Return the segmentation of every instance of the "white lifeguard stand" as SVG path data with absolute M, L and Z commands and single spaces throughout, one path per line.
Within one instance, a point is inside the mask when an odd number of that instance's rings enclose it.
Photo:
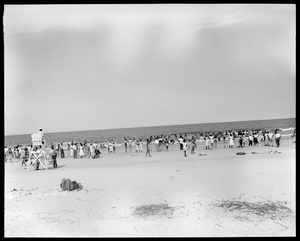
M 48 156 L 45 150 L 46 143 L 44 139 L 43 140 L 43 135 L 42 128 L 40 128 L 38 133 L 35 133 L 31 135 L 32 141 L 32 146 L 34 147 L 39 146 L 43 147 L 37 151 L 31 151 L 29 154 L 29 164 L 27 168 L 27 172 L 37 161 L 39 161 L 41 165 L 48 169 L 47 166 Z

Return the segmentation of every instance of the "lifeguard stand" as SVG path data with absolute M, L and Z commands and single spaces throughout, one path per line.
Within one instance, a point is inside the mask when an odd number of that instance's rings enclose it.
M 48 156 L 45 149 L 46 143 L 44 139 L 43 138 L 43 134 L 40 130 L 40 132 L 32 134 L 31 136 L 32 140 L 32 144 L 33 148 L 37 146 L 39 147 L 41 146 L 42 148 L 37 151 L 31 151 L 29 154 L 29 164 L 27 168 L 27 172 L 29 170 L 31 166 L 32 166 L 38 161 L 39 161 L 41 165 L 48 169 L 47 166 Z

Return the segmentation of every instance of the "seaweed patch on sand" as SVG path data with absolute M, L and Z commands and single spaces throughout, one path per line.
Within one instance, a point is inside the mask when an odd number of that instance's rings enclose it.
M 242 220 L 246 220 L 251 221 L 249 214 L 253 214 L 261 220 L 259 221 L 264 221 L 269 219 L 274 220 L 280 220 L 283 218 L 288 217 L 292 213 L 291 209 L 283 205 L 279 202 L 270 202 L 272 201 L 264 202 L 251 202 L 231 200 L 223 200 L 219 203 L 213 204 L 214 207 L 222 208 L 226 211 L 235 212 L 235 211 L 240 213 L 238 214 L 247 214 L 247 219 L 246 217 L 236 216 L 236 219 Z
M 142 217 L 144 218 L 150 216 L 160 216 L 158 217 L 166 216 L 170 219 L 173 214 L 173 213 L 177 208 L 169 206 L 168 204 L 151 204 L 147 205 L 144 205 L 138 206 L 134 208 L 133 215 L 137 217 Z

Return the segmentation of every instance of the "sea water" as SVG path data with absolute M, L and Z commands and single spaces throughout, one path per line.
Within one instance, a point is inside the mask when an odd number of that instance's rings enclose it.
M 244 121 L 230 122 L 210 123 L 194 124 L 178 125 L 160 126 L 146 127 L 124 128 L 114 129 L 92 130 L 66 132 L 44 133 L 44 138 L 47 144 L 54 143 L 62 143 L 74 141 L 74 142 L 95 141 L 102 143 L 106 143 L 112 139 L 119 143 L 123 142 L 124 138 L 131 138 L 142 139 L 143 141 L 150 136 L 171 135 L 177 134 L 212 132 L 245 129 L 249 130 L 256 129 L 264 129 L 273 130 L 281 128 L 285 128 L 296 127 L 296 118 L 289 118 L 287 119 L 280 119 L 260 120 Z M 9 135 L 5 136 L 5 145 L 9 147 L 19 145 L 26 145 L 31 144 L 31 134 L 13 135 Z

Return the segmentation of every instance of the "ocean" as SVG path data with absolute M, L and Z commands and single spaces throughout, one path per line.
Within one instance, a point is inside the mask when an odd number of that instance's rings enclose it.
M 125 128 L 114 129 L 94 130 L 77 131 L 67 132 L 44 133 L 44 138 L 47 144 L 54 143 L 62 143 L 74 141 L 79 143 L 86 141 L 96 141 L 102 143 L 107 143 L 109 139 L 113 139 L 118 143 L 123 142 L 124 138 L 134 137 L 137 139 L 142 139 L 143 141 L 150 136 L 182 134 L 186 134 L 204 132 L 212 132 L 233 130 L 246 129 L 262 129 L 275 130 L 273 129 L 296 127 L 296 118 L 288 118 L 286 119 L 277 119 L 261 120 L 243 121 L 229 122 L 209 123 L 193 124 L 179 125 L 159 126 L 147 127 Z M 19 144 L 24 145 L 31 144 L 31 134 L 13 135 L 5 135 L 5 145 L 9 147 L 15 146 Z

